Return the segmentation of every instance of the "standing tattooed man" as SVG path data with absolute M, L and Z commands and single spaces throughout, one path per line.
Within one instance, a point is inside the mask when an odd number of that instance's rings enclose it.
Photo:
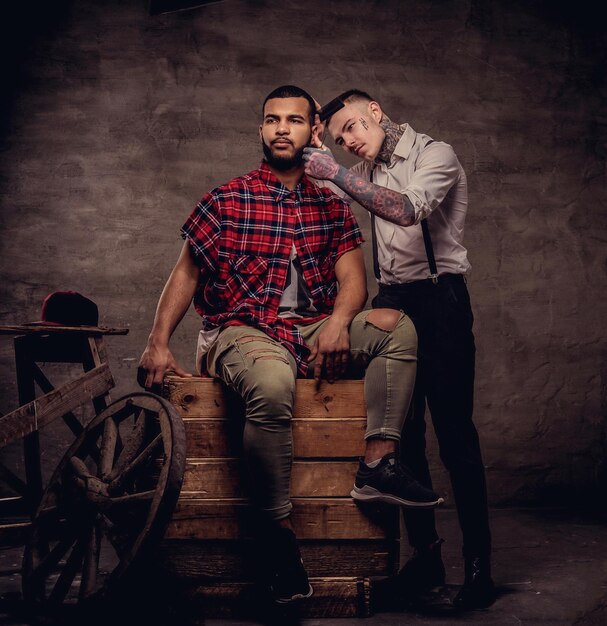
M 347 204 L 327 189 L 321 189 L 304 176 L 303 149 L 311 143 L 315 128 L 315 102 L 302 88 L 286 85 L 271 92 L 264 101 L 259 136 L 265 157 L 259 168 L 205 194 L 183 227 L 184 247 L 160 298 L 151 334 L 139 365 L 139 382 L 147 388 L 160 383 L 169 369 L 183 375 L 169 348 L 169 339 L 192 301 L 203 320 L 197 357 L 202 369 L 224 381 L 243 398 L 245 406 L 244 450 L 251 478 L 252 499 L 266 521 L 266 559 L 272 571 L 271 586 L 276 602 L 283 603 L 311 596 L 312 590 L 301 559 L 290 516 L 292 507 L 289 496 L 292 451 L 291 424 L 296 375 L 307 376 L 309 366 L 315 378 L 332 380 L 355 368 L 365 368 L 365 398 L 368 407 L 365 458 L 360 462 L 352 493 L 354 499 L 423 508 L 435 506 L 442 501 L 433 491 L 417 483 L 395 455 L 414 385 L 417 337 L 409 317 L 390 308 L 362 311 L 367 296 L 360 230 Z
M 465 561 L 465 581 L 453 603 L 462 609 L 486 607 L 494 601 L 495 593 L 490 571 L 490 543 L 485 476 L 477 432 L 472 420 L 475 347 L 472 329 L 473 318 L 465 278 L 470 267 L 462 241 L 468 200 L 466 176 L 452 148 L 448 145 L 416 132 L 408 124 L 398 125 L 390 120 L 377 102 L 366 93 L 353 89 L 342 94 L 321 111 L 321 118 L 326 118 L 329 132 L 337 145 L 363 160 L 348 171 L 335 161 L 330 151 L 307 148 L 305 152 L 306 172 L 310 176 L 331 181 L 372 214 L 375 272 L 380 285 L 372 307 L 391 307 L 405 312 L 414 322 L 418 335 L 418 372 L 413 402 L 403 430 L 401 454 L 420 482 L 430 489 L 432 485 L 425 452 L 425 405 L 427 401 L 438 440 L 441 458 L 449 472 L 463 536 L 463 553 Z M 437 534 L 433 511 L 405 511 L 405 521 L 413 554 L 398 576 L 409 598 L 420 597 L 431 588 L 444 584 L 445 572 L 440 551 L 442 541 Z

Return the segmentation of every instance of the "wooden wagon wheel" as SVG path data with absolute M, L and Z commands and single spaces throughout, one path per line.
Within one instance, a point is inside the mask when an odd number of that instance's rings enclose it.
M 185 433 L 182 420 L 174 408 L 160 397 L 147 393 L 133 393 L 118 400 L 93 419 L 69 449 L 54 472 L 32 523 L 32 532 L 24 550 L 23 571 L 23 591 L 26 602 L 56 605 L 76 603 L 92 598 L 107 597 L 145 555 L 161 539 L 176 504 L 183 478 L 185 463 Z

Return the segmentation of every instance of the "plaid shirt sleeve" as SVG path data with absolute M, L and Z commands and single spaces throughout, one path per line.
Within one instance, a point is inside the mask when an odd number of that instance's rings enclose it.
M 217 268 L 218 245 L 221 229 L 221 224 L 217 199 L 214 191 L 206 194 L 200 201 L 181 229 L 181 236 L 188 241 L 201 270 L 213 271 Z

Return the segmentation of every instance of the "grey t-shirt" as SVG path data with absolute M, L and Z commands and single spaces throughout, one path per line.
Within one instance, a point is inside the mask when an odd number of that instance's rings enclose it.
M 301 265 L 297 256 L 295 247 L 293 245 L 290 256 L 290 264 L 286 279 L 285 288 L 279 304 L 279 317 L 298 318 L 315 316 L 318 312 L 313 305 L 311 295 L 303 276 Z

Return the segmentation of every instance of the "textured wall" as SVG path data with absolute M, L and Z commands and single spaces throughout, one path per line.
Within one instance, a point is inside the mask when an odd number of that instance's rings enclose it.
M 129 336 L 107 340 L 119 395 L 135 389 L 136 364 L 150 328 L 157 299 L 181 246 L 178 229 L 203 192 L 256 166 L 260 156 L 257 134 L 261 99 L 280 83 L 299 83 L 323 102 L 353 85 L 375 94 L 392 118 L 453 145 L 469 175 L 471 201 L 466 237 L 473 269 L 469 284 L 475 309 L 478 351 L 476 419 L 483 441 L 492 503 L 563 501 L 562 494 L 590 487 L 604 446 L 606 343 L 604 338 L 607 222 L 605 215 L 605 41 L 599 19 L 577 4 L 467 1 L 254 2 L 227 0 L 186 12 L 150 17 L 143 1 L 106 2 L 81 0 L 48 7 L 34 20 L 31 11 L 5 23 L 14 36 L 4 64 L 9 73 L 1 139 L 1 324 L 37 319 L 43 297 L 54 289 L 76 289 L 99 303 L 103 324 L 129 326 Z M 5 337 L 0 344 L 0 410 L 7 412 L 17 405 L 11 342 Z M 173 349 L 183 364 L 192 365 L 197 318 L 192 310 L 174 336 Z M 63 448 L 64 434 L 52 435 L 44 461 L 49 464 Z M 447 487 L 432 444 L 432 453 L 441 490 Z M 14 446 L 4 453 L 12 465 L 20 464 Z M 359 211 L 361 225 L 368 229 L 368 217 Z

